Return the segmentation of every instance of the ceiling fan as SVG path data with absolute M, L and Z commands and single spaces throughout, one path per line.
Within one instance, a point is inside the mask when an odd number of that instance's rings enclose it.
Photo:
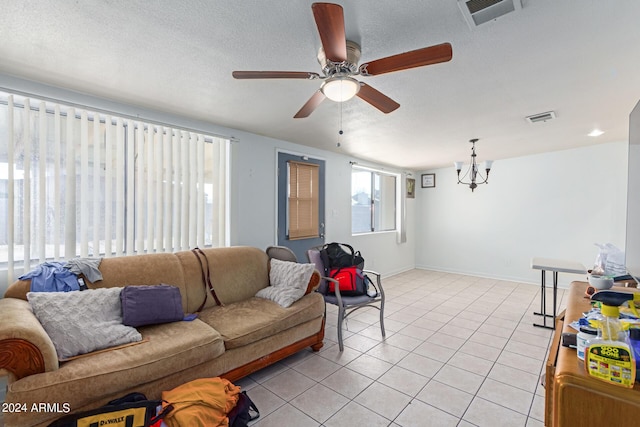
M 448 42 L 391 56 L 358 65 L 361 53 L 360 47 L 357 43 L 346 40 L 343 9 L 340 5 L 329 3 L 312 3 L 312 9 L 322 45 L 318 54 L 318 60 L 322 67 L 322 75 L 312 72 L 278 71 L 233 71 L 232 76 L 237 79 L 280 79 L 285 78 L 319 80 L 324 81 L 320 87 L 296 114 L 293 118 L 304 118 L 309 116 L 326 97 L 337 102 L 342 102 L 357 96 L 386 114 L 396 110 L 400 104 L 365 83 L 356 80 L 353 76 L 372 76 L 449 61 L 452 57 L 452 48 Z

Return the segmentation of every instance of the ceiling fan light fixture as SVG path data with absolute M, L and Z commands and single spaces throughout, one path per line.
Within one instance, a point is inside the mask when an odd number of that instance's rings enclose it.
M 339 4 L 319 2 L 310 5 L 321 42 L 317 57 L 318 61 L 322 68 L 322 74 L 296 71 L 233 71 L 232 76 L 236 79 L 298 79 L 319 80 L 323 82 L 319 89 L 316 89 L 311 97 L 294 116 L 295 119 L 308 117 L 326 98 L 339 103 L 346 101 L 357 95 L 363 101 L 385 114 L 392 112 L 399 108 L 400 104 L 364 82 L 357 81 L 354 76 L 372 76 L 406 70 L 449 61 L 452 59 L 451 43 L 443 43 L 377 59 L 358 66 L 361 53 L 360 44 L 346 39 L 343 7 Z M 509 1 L 507 0 L 488 0 L 492 1 Z
M 354 97 L 358 92 L 360 88 L 359 82 L 354 78 L 347 76 L 335 76 L 326 80 L 322 85 L 321 90 L 324 95 L 331 100 L 337 102 L 344 102 Z

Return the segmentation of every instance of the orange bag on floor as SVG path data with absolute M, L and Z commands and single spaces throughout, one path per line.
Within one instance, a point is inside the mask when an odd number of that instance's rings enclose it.
M 195 427 L 228 426 L 228 420 L 227 415 L 237 404 L 240 387 L 234 385 L 226 379 L 217 377 L 199 379 L 186 383 L 171 390 L 162 393 L 163 407 L 170 405 L 174 407 L 166 416 L 164 420 L 168 427 Z

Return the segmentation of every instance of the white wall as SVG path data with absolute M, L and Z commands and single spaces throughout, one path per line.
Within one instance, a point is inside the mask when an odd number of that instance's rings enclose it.
M 479 186 L 473 194 L 467 186 L 457 185 L 454 167 L 428 171 L 436 174 L 436 188 L 426 189 L 416 188 L 416 267 L 533 283 L 540 283 L 540 271 L 530 269 L 530 259 L 535 256 L 579 261 L 590 269 L 598 252 L 593 243 L 612 243 L 624 250 L 625 236 L 627 171 L 627 142 L 619 142 L 497 161 L 493 165 L 489 184 Z M 573 280 L 585 277 L 560 273 L 559 278 L 560 285 L 565 286 Z
M 233 144 L 232 155 L 232 186 L 233 192 L 231 214 L 232 220 L 231 245 L 248 245 L 263 248 L 276 243 L 276 162 L 277 150 L 292 152 L 326 160 L 326 200 L 325 204 L 326 220 L 326 242 L 336 241 L 349 243 L 356 249 L 361 251 L 365 259 L 367 268 L 376 270 L 385 275 L 389 275 L 414 268 L 415 262 L 414 200 L 407 200 L 407 242 L 402 244 L 396 242 L 396 233 L 381 233 L 351 236 L 351 166 L 349 162 L 357 159 L 347 156 L 252 134 L 235 132 L 239 142 Z M 390 172 L 401 172 L 387 167 Z

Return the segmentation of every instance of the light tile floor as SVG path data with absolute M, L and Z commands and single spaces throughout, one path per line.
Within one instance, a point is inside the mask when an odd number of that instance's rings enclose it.
M 370 309 L 361 310 L 348 319 L 344 336 L 345 351 L 339 352 L 337 344 L 337 309 L 328 305 L 324 347 L 317 353 L 305 350 L 239 381 L 261 411 L 261 418 L 252 424 L 257 427 L 357 426 L 439 426 L 544 426 L 544 388 L 538 384 L 543 370 L 552 331 L 531 326 L 541 319 L 531 313 L 540 309 L 540 287 L 534 285 L 422 270 L 412 270 L 383 280 L 386 295 L 385 324 L 387 333 L 385 340 L 381 337 L 377 311 Z M 558 289 L 558 306 L 563 307 L 564 290 Z M 546 301 L 551 302 L 551 290 Z

